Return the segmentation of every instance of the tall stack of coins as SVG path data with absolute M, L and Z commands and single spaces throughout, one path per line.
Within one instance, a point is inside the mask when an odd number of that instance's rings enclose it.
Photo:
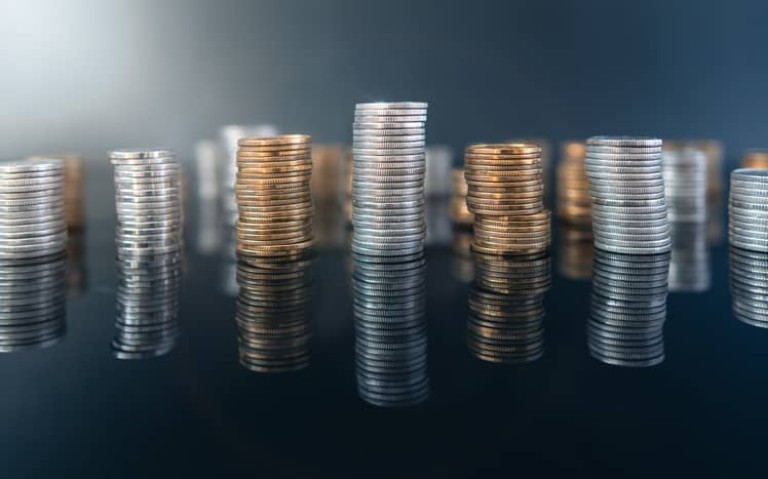
M 707 157 L 702 150 L 689 146 L 664 146 L 662 164 L 665 193 L 668 210 L 668 218 L 670 222 L 697 222 L 704 223 L 707 219 Z
M 766 301 L 768 294 L 768 255 L 764 252 L 749 251 L 731 246 L 729 250 L 730 276 L 730 289 L 732 300 L 732 307 L 734 315 L 738 320 L 750 325 L 763 328 L 768 328 L 768 307 Z
M 588 139 L 585 166 L 589 180 L 592 205 L 592 221 L 596 248 L 617 253 L 630 254 L 657 254 L 670 251 L 671 246 L 662 168 L 662 140 L 654 138 L 634 137 L 605 137 L 599 136 Z
M 551 260 L 546 253 L 501 256 L 475 253 L 475 281 L 470 289 L 469 304 L 470 313 L 467 324 L 467 345 L 472 354 L 483 361 L 508 364 L 517 364 L 535 361 L 544 354 L 544 329 L 543 325 L 545 314 L 543 299 L 551 284 Z
M 544 208 L 540 148 L 531 144 L 480 144 L 467 147 L 465 154 L 465 177 L 468 185 L 467 204 L 469 211 L 475 214 L 474 232 L 475 236 L 474 251 L 487 254 L 525 254 L 546 251 L 550 243 L 550 211 Z
M 237 269 L 237 280 L 239 287 L 236 318 L 238 329 L 239 356 L 241 365 L 249 370 L 265 373 L 275 373 L 301 370 L 309 365 L 312 331 L 309 317 L 312 257 L 307 256 L 286 260 L 275 258 L 252 258 L 249 262 L 239 261 Z
M 571 141 L 563 143 L 561 159 L 556 171 L 556 197 L 557 215 L 561 220 L 575 224 L 589 224 L 591 220 L 591 204 L 589 192 L 589 183 L 585 169 L 585 163 L 586 145 L 582 142 Z
M 596 359 L 607 364 L 629 367 L 648 367 L 664 361 L 664 345 L 663 328 L 666 317 L 666 302 L 668 291 L 668 274 L 670 259 L 669 253 L 654 255 L 632 255 L 607 252 L 596 249 L 590 317 L 588 323 L 588 345 L 590 354 Z
M 352 250 L 358 254 L 388 257 L 417 254 L 423 250 L 426 232 L 424 179 L 425 173 L 425 125 L 427 117 L 427 104 L 418 102 L 400 102 L 396 103 L 360 103 L 356 105 L 353 132 L 354 169 L 353 174 L 353 226 Z
M 741 163 L 741 168 L 768 169 L 768 151 L 764 150 L 753 149 L 746 152 L 742 158 Z
M 353 280 L 355 331 L 355 347 L 357 386 L 360 397 L 369 404 L 386 407 L 411 406 L 425 401 L 429 397 L 430 387 L 427 366 L 427 338 L 425 314 L 425 261 L 422 253 L 409 258 L 403 257 L 402 261 L 381 261 L 381 257 L 353 254 L 354 266 Z
M 452 172 L 452 194 L 450 206 L 450 211 L 451 219 L 455 225 L 471 226 L 474 220 L 474 216 L 467 208 L 467 198 L 468 188 L 463 168 L 454 168 Z
M 62 161 L 53 159 L 45 161 L 21 161 L 0 163 L 0 198 L 2 202 L 0 209 L 0 259 L 16 260 L 54 255 L 62 252 L 66 249 L 67 234 L 63 203 L 63 191 L 64 183 Z
M 736 169 L 731 174 L 731 185 L 729 203 L 729 245 L 752 251 L 768 252 L 768 170 L 754 169 Z
M 237 181 L 235 186 L 239 218 L 237 224 L 237 252 L 240 257 L 297 257 L 307 254 L 313 246 L 313 206 L 310 185 L 312 171 L 311 148 L 311 137 L 306 135 L 284 135 L 268 138 L 247 138 L 239 140 Z

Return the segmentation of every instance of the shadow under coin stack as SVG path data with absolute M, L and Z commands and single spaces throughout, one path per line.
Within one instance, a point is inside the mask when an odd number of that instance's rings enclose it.
M 357 386 L 360 397 L 369 404 L 385 407 L 404 407 L 416 405 L 425 401 L 429 397 L 430 388 L 427 367 L 427 339 L 425 313 L 425 260 L 422 253 L 403 258 L 399 261 L 382 261 L 382 257 L 353 254 L 353 305 L 355 324 L 355 349 Z
M 487 362 L 509 364 L 518 364 L 531 362 L 540 358 L 544 351 L 544 325 L 545 311 L 543 303 L 544 296 L 551 286 L 551 261 L 548 254 L 498 256 L 475 253 L 475 280 L 469 291 L 469 316 L 467 324 L 467 344 L 470 351 L 479 359 Z
M 647 367 L 659 364 L 664 361 L 664 345 L 663 328 L 666 317 L 666 302 L 668 291 L 668 274 L 670 259 L 670 253 L 654 255 L 636 255 L 607 252 L 597 249 L 593 274 L 590 316 L 587 329 L 589 353 L 597 360 L 610 365 L 629 367 Z
M 592 224 L 595 237 L 595 247 L 602 250 L 626 254 L 656 254 L 668 252 L 671 246 L 662 168 L 662 143 L 661 139 L 638 137 L 605 137 L 599 136 L 588 139 L 585 164 L 590 186 Z
M 546 251 L 550 244 L 550 212 L 543 205 L 543 185 L 540 154 L 540 147 L 529 144 L 479 144 L 467 147 L 465 154 L 465 175 L 468 187 L 467 204 L 469 211 L 475 215 L 473 248 L 476 252 L 486 254 L 528 254 Z
M 736 169 L 731 174 L 729 205 L 729 242 L 731 246 L 751 251 L 768 253 L 768 170 L 756 169 Z
M 589 225 L 591 221 L 591 204 L 589 190 L 589 183 L 585 169 L 585 159 L 586 147 L 583 142 L 571 141 L 564 143 L 562 147 L 561 159 L 556 171 L 556 199 L 557 215 L 559 219 L 570 224 L 580 224 Z
M 734 315 L 738 320 L 755 327 L 768 328 L 768 253 L 761 251 L 751 251 L 730 246 L 729 250 L 730 278 L 730 291 L 732 299 L 732 307 Z
M 180 178 L 181 166 L 174 153 L 167 150 L 121 150 L 108 153 L 114 169 L 117 217 L 118 222 L 116 234 L 118 279 L 117 288 L 117 314 L 116 325 L 118 332 L 112 342 L 113 355 L 119 359 L 140 359 L 154 357 L 168 353 L 175 347 L 179 334 L 178 313 L 181 284 L 181 273 L 183 242 L 183 228 Z
M 237 157 L 238 167 L 237 180 L 235 185 L 239 217 L 237 224 L 237 252 L 239 261 L 248 261 L 248 257 L 295 258 L 302 257 L 310 252 L 313 246 L 313 206 L 310 184 L 312 172 L 311 147 L 311 137 L 306 135 L 283 135 L 270 138 L 240 139 Z
M 238 329 L 238 351 L 241 365 L 250 370 L 262 373 L 274 373 L 296 371 L 306 368 L 310 360 L 310 345 L 312 333 L 309 315 L 312 259 L 308 257 L 291 259 L 271 258 L 249 258 L 249 262 L 239 261 L 237 269 L 237 282 L 239 286 L 236 318 Z

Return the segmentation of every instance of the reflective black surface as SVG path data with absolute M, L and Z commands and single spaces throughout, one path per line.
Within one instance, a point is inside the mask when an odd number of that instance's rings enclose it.
M 342 246 L 322 245 L 312 259 L 282 265 L 238 265 L 233 256 L 211 245 L 210 229 L 198 211 L 205 211 L 191 190 L 188 198 L 187 251 L 179 264 L 181 279 L 178 316 L 157 314 L 171 321 L 146 335 L 161 355 L 147 359 L 121 359 L 114 352 L 120 317 L 117 298 L 126 284 L 115 260 L 113 203 L 109 165 L 90 164 L 86 194 L 87 221 L 82 235 L 72 235 L 65 335 L 47 348 L 0 354 L 2 477 L 456 477 L 510 476 L 593 477 L 763 477 L 763 441 L 768 422 L 768 331 L 735 319 L 729 292 L 728 249 L 722 244 L 701 250 L 700 230 L 682 256 L 673 251 L 663 333 L 663 361 L 655 367 L 617 367 L 594 359 L 590 348 L 599 343 L 615 352 L 617 341 L 591 342 L 590 318 L 594 307 L 591 258 L 587 233 L 556 224 L 551 257 L 473 260 L 466 252 L 466 236 L 436 235 L 439 244 L 427 248 L 423 273 L 419 257 L 405 266 L 382 268 L 366 261 L 356 266 Z M 760 317 L 766 297 L 756 279 L 764 278 L 765 256 L 737 253 L 739 309 L 748 318 Z M 381 303 L 411 319 L 389 329 L 374 314 Z M 648 279 L 652 309 L 659 305 L 665 289 Z M 659 358 L 659 335 L 649 335 L 652 357 Z M 160 305 L 173 306 L 161 289 L 141 290 L 159 295 Z

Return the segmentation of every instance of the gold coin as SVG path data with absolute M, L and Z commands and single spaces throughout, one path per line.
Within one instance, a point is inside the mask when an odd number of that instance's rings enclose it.
M 541 148 L 535 144 L 525 143 L 503 143 L 501 144 L 479 144 L 471 145 L 466 148 L 466 153 L 471 153 L 495 155 L 537 154 L 541 154 Z

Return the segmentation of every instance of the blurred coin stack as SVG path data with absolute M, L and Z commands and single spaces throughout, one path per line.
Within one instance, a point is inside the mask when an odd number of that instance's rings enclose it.
M 467 204 L 469 211 L 475 215 L 473 248 L 476 252 L 488 254 L 526 254 L 546 251 L 550 244 L 550 211 L 544 207 L 540 147 L 530 144 L 479 144 L 467 147 L 465 154 L 465 177 L 468 185 Z
M 454 225 L 463 226 L 472 226 L 474 219 L 474 215 L 467 209 L 467 198 L 468 188 L 463 168 L 454 168 L 452 172 L 452 194 L 450 208 L 451 219 Z
M 562 148 L 561 159 L 556 171 L 556 197 L 557 215 L 561 220 L 574 224 L 591 224 L 591 203 L 589 191 L 589 182 L 585 168 L 585 161 L 586 147 L 585 143 L 576 141 L 564 142 Z
M 731 174 L 731 185 L 729 201 L 729 245 L 752 251 L 768 252 L 768 170 L 756 169 L 736 169 Z
M 425 125 L 427 117 L 427 104 L 418 102 L 401 102 L 397 103 L 360 103 L 356 105 L 353 129 L 353 226 L 352 251 L 359 254 L 387 257 L 417 254 L 422 251 L 426 235 L 424 178 L 425 174 Z
M 452 181 L 451 175 L 452 171 L 453 152 L 450 147 L 443 145 L 432 145 L 425 148 L 426 167 L 425 180 L 425 192 L 427 197 L 432 198 L 446 198 L 451 195 Z
M 454 228 L 452 242 L 452 270 L 454 278 L 464 283 L 468 283 L 472 281 L 474 277 L 474 262 L 472 256 L 471 246 L 473 242 L 473 237 L 471 229 L 463 228 Z
M 370 404 L 386 407 L 411 406 L 421 403 L 429 397 L 430 388 L 427 367 L 427 339 L 425 313 L 425 258 L 420 253 L 401 262 L 387 261 L 381 262 L 381 257 L 354 254 L 353 293 L 354 301 L 356 370 L 358 393 L 363 400 Z
M 0 352 L 11 352 L 48 347 L 60 341 L 66 332 L 66 296 L 65 292 L 66 272 L 65 253 L 59 252 L 52 255 L 26 258 L 0 258 Z
M 592 230 L 591 225 L 577 225 L 566 223 L 560 223 L 558 230 L 558 269 L 561 275 L 572 280 L 583 280 L 591 278 L 595 251 L 594 244 L 594 236 Z
M 759 169 L 768 169 L 768 151 L 764 150 L 753 149 L 746 152 L 742 158 L 741 163 L 741 168 Z
M 617 253 L 630 254 L 657 254 L 670 251 L 671 244 L 662 168 L 662 143 L 661 139 L 638 137 L 598 137 L 588 139 L 585 166 L 590 186 L 592 223 L 596 248 Z
M 237 256 L 243 261 L 248 257 L 298 257 L 308 254 L 313 245 L 313 206 L 310 184 L 312 172 L 311 137 L 306 135 L 284 135 L 270 138 L 245 138 L 240 140 L 237 156 L 238 167 L 236 191 L 239 218 L 237 222 Z
M 735 317 L 739 320 L 750 325 L 763 328 L 768 328 L 768 284 L 768 255 L 764 252 L 749 251 L 731 246 L 729 250 L 730 276 L 730 289 L 732 300 L 732 307 Z
M 116 150 L 109 153 L 114 169 L 117 217 L 118 223 L 116 233 L 118 278 L 117 289 L 117 312 L 116 325 L 118 332 L 112 342 L 112 353 L 119 359 L 140 359 L 162 355 L 172 350 L 179 334 L 178 313 L 183 243 L 183 220 L 181 190 L 181 166 L 174 153 L 168 150 Z
M 327 247 L 338 246 L 343 244 L 345 222 L 340 213 L 343 178 L 343 161 L 346 154 L 346 148 L 339 145 L 313 145 L 312 150 L 312 157 L 313 169 L 311 181 L 311 187 L 313 202 L 315 209 L 313 229 L 318 245 Z
M 467 339 L 468 348 L 478 359 L 494 363 L 517 364 L 535 361 L 544 354 L 544 325 L 545 311 L 543 303 L 544 296 L 551 286 L 551 259 L 546 253 L 501 256 L 475 253 L 475 281 L 470 288 Z
M 702 292 L 708 290 L 711 284 L 711 275 L 709 263 L 709 252 L 706 233 L 706 223 L 698 222 L 670 222 L 670 229 L 672 241 L 670 270 L 669 275 L 669 292 Z
M 663 149 L 662 161 L 663 179 L 668 211 L 669 222 L 697 222 L 704 223 L 707 219 L 707 157 L 702 150 L 689 146 L 669 146 L 665 145 Z
M 606 364 L 629 367 L 648 367 L 664 361 L 664 347 L 663 328 L 666 317 L 666 302 L 668 291 L 668 274 L 670 259 L 669 253 L 654 255 L 637 255 L 613 253 L 597 249 L 594 266 L 590 315 L 587 331 L 589 352 L 594 358 Z
M 240 364 L 250 370 L 263 373 L 275 373 L 301 370 L 309 366 L 312 333 L 309 315 L 312 259 L 306 256 L 288 260 L 277 258 L 249 258 L 248 262 L 240 261 L 237 268 L 237 282 L 239 286 L 236 315 Z

